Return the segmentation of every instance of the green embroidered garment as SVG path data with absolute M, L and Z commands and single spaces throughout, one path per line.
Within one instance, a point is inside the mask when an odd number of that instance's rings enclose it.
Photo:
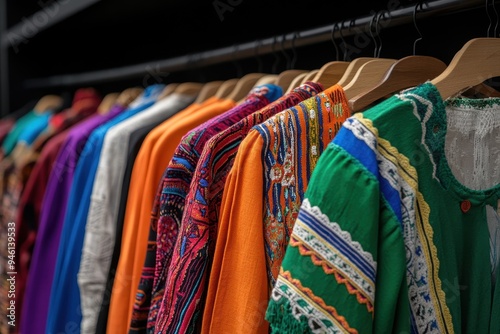
M 349 118 L 321 156 L 314 171 L 296 222 L 268 308 L 266 317 L 275 333 L 500 333 L 500 275 L 499 271 L 500 237 L 500 99 L 475 100 L 462 98 L 442 101 L 438 91 L 430 82 L 405 91 L 362 113 Z

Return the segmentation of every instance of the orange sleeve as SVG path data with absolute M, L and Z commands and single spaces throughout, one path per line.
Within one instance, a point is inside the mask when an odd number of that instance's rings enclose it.
M 157 184 L 151 184 L 144 182 L 147 177 L 148 169 L 151 163 L 155 158 L 153 154 L 156 143 L 162 135 L 165 129 L 169 127 L 173 120 L 180 119 L 183 114 L 188 114 L 193 107 L 189 107 L 165 121 L 155 128 L 148 134 L 143 142 L 135 160 L 132 171 L 126 205 L 126 212 L 123 225 L 120 256 L 113 285 L 108 318 L 107 332 L 118 333 L 128 333 L 130 324 L 135 297 L 142 270 L 143 262 L 139 264 L 134 260 L 137 248 L 147 247 L 147 228 L 145 239 L 142 232 L 145 229 L 139 224 L 141 215 L 141 204 L 145 195 L 151 192 L 153 197 Z
M 268 285 L 266 271 L 263 228 L 263 169 L 261 159 L 261 154 L 263 142 L 257 131 L 251 131 L 241 144 L 234 164 L 225 186 L 221 208 L 221 216 L 218 227 L 218 234 L 214 259 L 212 266 L 202 327 L 202 333 L 268 333 L 268 324 L 264 318 L 268 302 Z
M 139 284 L 148 246 L 148 237 L 150 228 L 151 214 L 152 208 L 154 204 L 154 198 L 163 173 L 167 167 L 184 135 L 197 126 L 222 113 L 234 106 L 234 102 L 229 100 L 221 100 L 214 98 L 204 102 L 201 108 L 192 108 L 175 116 L 181 116 L 175 119 L 170 119 L 168 126 L 164 131 L 153 150 L 152 157 L 146 175 L 139 183 L 142 188 L 140 209 L 137 223 L 139 227 L 137 235 L 137 245 L 133 261 L 134 267 L 132 275 L 134 282 L 133 288 L 130 292 L 131 304 L 132 309 L 136 297 L 137 287 Z M 130 325 L 132 315 L 130 312 L 128 321 Z
M 134 164 L 127 202 L 122 238 L 122 243 L 120 256 L 112 292 L 108 318 L 107 333 L 127 333 L 131 321 L 133 308 L 147 250 L 151 213 L 157 187 L 163 173 L 183 136 L 190 130 L 202 123 L 230 109 L 235 105 L 234 101 L 213 98 L 204 102 L 201 108 L 189 108 L 175 115 L 160 125 L 161 130 L 157 127 L 152 131 L 164 131 L 158 141 L 148 143 L 152 146 L 146 156 L 142 146 Z M 135 168 L 139 164 L 142 168 Z

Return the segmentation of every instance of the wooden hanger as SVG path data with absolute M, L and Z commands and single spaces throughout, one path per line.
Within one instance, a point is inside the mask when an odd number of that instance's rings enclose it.
M 475 86 L 468 89 L 462 93 L 460 94 L 466 97 L 481 98 L 485 98 L 492 97 L 499 98 L 500 96 L 500 92 L 494 88 L 484 83 Z
M 316 69 L 311 71 L 306 75 L 301 83 L 302 84 L 306 83 L 304 82 L 312 81 L 315 76 L 316 76 L 319 71 L 319 69 Z
M 278 75 L 268 74 L 270 75 L 265 75 L 258 80 L 254 85 L 252 89 L 265 84 L 276 84 L 277 78 L 278 80 Z M 243 103 L 246 97 L 245 97 L 238 101 L 237 100 L 237 104 Z
M 239 101 L 243 99 L 252 89 L 257 81 L 266 74 L 260 73 L 251 73 L 246 75 L 239 79 L 235 87 L 232 91 L 227 98 L 234 101 Z
M 310 72 L 306 72 L 301 74 L 300 74 L 291 82 L 286 91 L 285 94 L 287 94 L 293 91 L 293 89 L 294 89 L 300 86 L 303 80 L 309 73 Z
M 239 79 L 234 78 L 236 79 L 231 79 L 224 81 L 224 82 L 219 88 L 215 94 L 215 97 L 222 99 L 226 99 L 229 95 L 234 89 L 239 80 Z
M 112 107 L 116 102 L 120 94 L 118 93 L 108 93 L 103 99 L 98 107 L 97 112 L 99 114 L 105 114 L 110 111 Z
M 116 101 L 116 105 L 117 104 L 124 106 L 127 106 L 139 96 L 143 91 L 143 89 L 138 87 L 131 87 L 133 88 L 128 88 L 121 92 Z
M 285 70 L 279 74 L 276 83 L 276 85 L 280 86 L 283 90 L 284 91 L 288 88 L 292 81 L 299 75 L 304 73 L 308 73 L 308 71 L 302 70 Z
M 437 88 L 444 100 L 470 87 L 476 86 L 488 79 L 495 77 L 500 76 L 500 38 L 477 38 L 469 41 L 463 47 L 454 57 L 449 65 L 444 72 L 431 81 Z
M 349 66 L 349 62 L 339 61 L 332 61 L 322 66 L 318 73 L 316 75 L 311 81 L 321 83 L 325 89 L 330 87 L 336 84 L 343 76 Z
M 349 100 L 349 105 L 352 112 L 356 112 L 364 109 L 371 104 L 380 99 L 404 89 L 416 86 L 436 77 L 446 69 L 446 64 L 437 58 L 426 56 L 408 56 L 397 61 L 389 68 L 384 77 L 376 86 L 354 97 Z
M 255 87 L 265 84 L 276 84 L 278 77 L 278 75 L 270 74 L 268 75 L 266 75 L 259 79 L 254 86 Z
M 199 93 L 194 103 L 199 104 L 205 101 L 209 98 L 214 96 L 217 91 L 223 83 L 223 81 L 213 81 L 205 84 Z
M 180 85 L 177 83 L 170 83 L 164 88 L 162 92 L 159 96 L 157 100 L 159 100 L 163 99 L 174 92 L 177 88 Z
M 342 77 L 336 84 L 337 84 L 343 87 L 350 83 L 360 68 L 362 66 L 369 61 L 373 60 L 376 58 L 368 57 L 361 57 L 355 59 L 350 62 Z M 326 89 L 330 87 L 324 87 Z
M 179 94 L 196 96 L 199 94 L 202 89 L 204 85 L 203 83 L 189 82 L 184 82 L 186 83 L 181 83 L 175 88 L 174 93 Z
M 62 106 L 63 102 L 63 98 L 59 96 L 55 95 L 46 95 L 41 98 L 37 103 L 34 108 L 33 108 L 36 113 L 44 113 L 48 111 L 53 111 L 60 108 Z
M 378 58 L 370 61 L 361 66 L 354 77 L 349 84 L 343 86 L 345 94 L 348 100 L 357 95 L 371 88 L 377 84 L 384 76 L 387 71 L 397 60 L 392 59 L 388 59 Z

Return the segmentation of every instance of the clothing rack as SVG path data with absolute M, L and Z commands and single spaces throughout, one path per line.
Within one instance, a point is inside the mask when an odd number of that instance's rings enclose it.
M 96 71 L 53 76 L 42 78 L 29 79 L 23 82 L 26 89 L 53 87 L 78 86 L 96 83 L 108 82 L 137 77 L 148 73 L 151 69 L 160 70 L 164 72 L 175 72 L 258 56 L 273 53 L 278 43 L 280 49 L 284 50 L 329 41 L 332 37 L 336 39 L 342 37 L 351 36 L 361 32 L 369 33 L 374 21 L 374 15 L 384 14 L 381 25 L 385 28 L 398 26 L 412 22 L 415 9 L 415 5 L 394 9 L 389 8 L 376 14 L 338 22 L 325 26 L 303 31 L 294 32 L 279 36 L 275 36 L 259 40 L 173 58 Z M 449 14 L 467 10 L 471 10 L 485 5 L 484 0 L 439 0 L 426 2 L 418 12 L 418 19 L 443 14 Z M 336 24 L 339 28 L 332 33 L 332 29 Z

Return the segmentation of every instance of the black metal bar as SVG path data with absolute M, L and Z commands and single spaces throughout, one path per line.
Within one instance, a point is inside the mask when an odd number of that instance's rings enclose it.
M 173 58 L 128 66 L 97 71 L 54 76 L 27 80 L 25 82 L 25 88 L 54 87 L 81 85 L 103 82 L 107 82 L 136 77 L 146 74 L 150 71 L 174 72 L 226 62 L 271 53 L 274 41 L 274 37 L 265 39 L 217 49 Z M 424 6 L 424 10 L 419 13 L 419 19 L 446 13 L 451 13 L 484 6 L 484 0 L 439 0 L 428 2 L 428 6 Z M 285 35 L 284 49 L 291 49 L 293 40 L 294 47 L 299 47 L 329 41 L 333 24 L 299 32 L 295 39 L 296 31 Z M 387 8 L 384 28 L 396 26 L 412 22 L 413 6 L 401 8 Z M 341 33 L 344 37 L 368 30 L 373 16 L 365 16 L 350 21 L 345 24 L 339 21 L 338 25 L 342 24 L 341 29 L 335 32 L 334 37 L 339 38 Z M 258 45 L 258 53 L 255 52 Z
M 79 12 L 100 1 L 101 0 L 50 0 L 45 2 L 39 1 L 41 7 L 39 11 L 29 17 L 23 19 L 18 23 L 6 31 L 6 34 L 1 35 L 2 39 L 0 41 L 3 46 L 16 48 L 20 44 L 26 42 L 40 32 L 61 21 Z
M 2 116 L 6 115 L 9 111 L 9 77 L 8 54 L 8 47 L 0 45 L 0 115 Z M 0 0 L 0 36 L 4 36 L 6 34 L 7 28 L 6 0 Z

